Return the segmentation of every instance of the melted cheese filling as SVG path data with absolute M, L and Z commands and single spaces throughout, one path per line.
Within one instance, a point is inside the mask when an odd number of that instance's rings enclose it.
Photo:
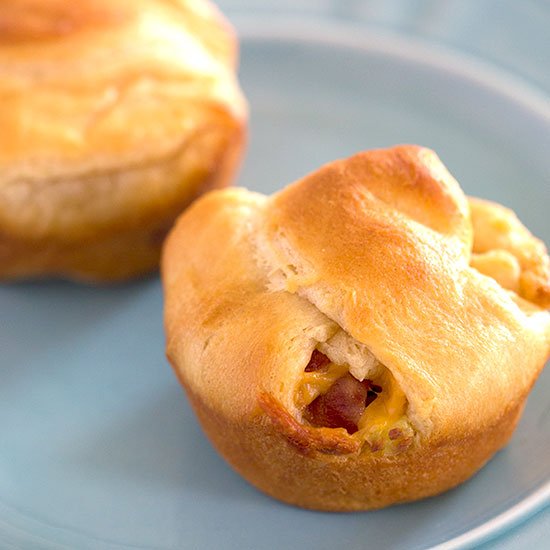
M 391 454 L 405 450 L 412 441 L 413 431 L 406 416 L 408 402 L 406 396 L 389 370 L 385 367 L 382 373 L 372 380 L 373 384 L 380 386 L 382 390 L 377 396 L 365 409 L 358 423 L 358 431 L 350 436 L 366 441 L 373 452 L 378 451 Z M 328 366 L 318 371 L 304 372 L 296 393 L 296 404 L 302 411 L 319 396 L 325 394 L 338 379 L 348 374 L 350 368 L 346 365 L 338 365 L 331 362 Z
M 378 396 L 365 410 L 358 424 L 359 430 L 365 430 L 369 431 L 374 428 L 380 431 L 390 428 L 405 415 L 407 403 L 405 395 L 389 371 L 387 371 L 374 382 L 381 386 L 383 390 Z

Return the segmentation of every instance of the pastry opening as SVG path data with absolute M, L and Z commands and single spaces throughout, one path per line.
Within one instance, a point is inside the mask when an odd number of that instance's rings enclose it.
M 357 370 L 342 362 L 333 362 L 325 353 L 315 348 L 304 370 L 296 395 L 296 405 L 302 413 L 302 421 L 312 427 L 345 430 L 349 436 L 358 439 L 374 452 L 379 451 L 390 454 L 395 454 L 405 450 L 412 444 L 414 433 L 407 416 L 408 400 L 389 370 L 378 362 L 362 380 L 357 377 Z

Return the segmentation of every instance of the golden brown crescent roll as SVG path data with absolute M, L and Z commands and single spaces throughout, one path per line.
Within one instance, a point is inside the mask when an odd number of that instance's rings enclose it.
M 179 213 L 200 193 L 230 182 L 243 148 L 246 107 L 235 77 L 236 43 L 232 30 L 214 7 L 203 0 L 1 0 L 0 15 L 0 279 L 52 274 L 91 280 L 119 280 L 156 268 L 163 238 Z
M 232 466 L 259 489 L 291 504 L 323 510 L 359 510 L 376 508 L 437 494 L 466 480 L 507 443 L 520 416 L 527 396 L 550 353 L 550 316 L 544 309 L 550 302 L 550 269 L 544 245 L 525 229 L 511 211 L 495 204 L 467 198 L 433 151 L 414 146 L 365 152 L 327 165 L 270 197 L 238 189 L 213 192 L 201 199 L 180 218 L 167 241 L 162 259 L 168 356 L 209 438 Z

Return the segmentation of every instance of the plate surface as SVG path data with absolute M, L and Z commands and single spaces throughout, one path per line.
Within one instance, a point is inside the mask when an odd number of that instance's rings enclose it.
M 521 425 L 508 448 L 497 455 L 477 476 L 454 491 L 429 500 L 370 513 L 352 514 L 325 514 L 293 509 L 263 496 L 241 479 L 217 456 L 203 436 L 163 355 L 162 290 L 156 278 L 119 287 L 92 288 L 54 282 L 12 285 L 0 287 L 0 423 L 0 548 L 209 548 L 300 549 L 426 548 L 447 542 L 446 547 L 470 545 L 497 534 L 550 502 L 550 371 L 541 376 L 529 400 Z M 415 142 L 434 148 L 468 193 L 491 198 L 513 207 L 532 230 L 550 243 L 548 175 L 550 171 L 550 117 L 547 105 L 520 83 L 467 59 L 429 50 L 421 44 L 329 26 L 315 30 L 285 24 L 259 28 L 258 22 L 242 20 L 241 78 L 251 105 L 250 147 L 238 184 L 269 193 L 327 162 L 363 149 Z

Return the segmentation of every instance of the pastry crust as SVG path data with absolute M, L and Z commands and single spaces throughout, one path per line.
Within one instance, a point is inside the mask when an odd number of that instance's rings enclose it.
M 433 152 L 415 145 L 366 152 L 328 165 L 268 198 L 239 188 L 209 193 L 181 216 L 166 242 L 162 263 L 168 356 L 208 436 L 231 465 L 261 490 L 288 503 L 323 510 L 358 510 L 375 508 L 437 494 L 466 480 L 507 443 L 520 416 L 526 398 L 550 353 L 550 315 L 543 309 L 549 297 L 548 259 L 544 246 L 517 221 L 500 226 L 508 236 L 484 231 L 487 216 L 513 216 L 508 210 L 492 203 L 486 213 L 476 198 L 469 201 Z M 337 364 L 344 364 L 356 379 L 391 380 L 407 400 L 405 412 L 369 420 L 370 411 L 390 411 L 390 407 L 368 405 L 356 434 L 343 428 L 312 425 L 300 397 L 305 371 L 316 348 Z M 495 253 L 505 248 L 518 264 L 518 280 L 530 273 L 533 286 L 518 285 L 515 293 L 472 266 L 472 248 Z M 521 247 L 504 246 L 515 231 L 524 240 Z M 382 406 L 394 390 L 387 385 L 378 398 Z M 529 249 L 529 262 L 522 258 Z
M 234 33 L 215 8 L 204 0 L 85 0 L 73 3 L 60 0 L 3 0 L 0 12 L 0 199 L 0 278 L 14 278 L 51 274 L 91 280 L 121 280 L 156 268 L 162 241 L 178 214 L 200 193 L 229 184 L 241 156 L 245 136 L 246 106 L 235 77 L 237 51 Z

